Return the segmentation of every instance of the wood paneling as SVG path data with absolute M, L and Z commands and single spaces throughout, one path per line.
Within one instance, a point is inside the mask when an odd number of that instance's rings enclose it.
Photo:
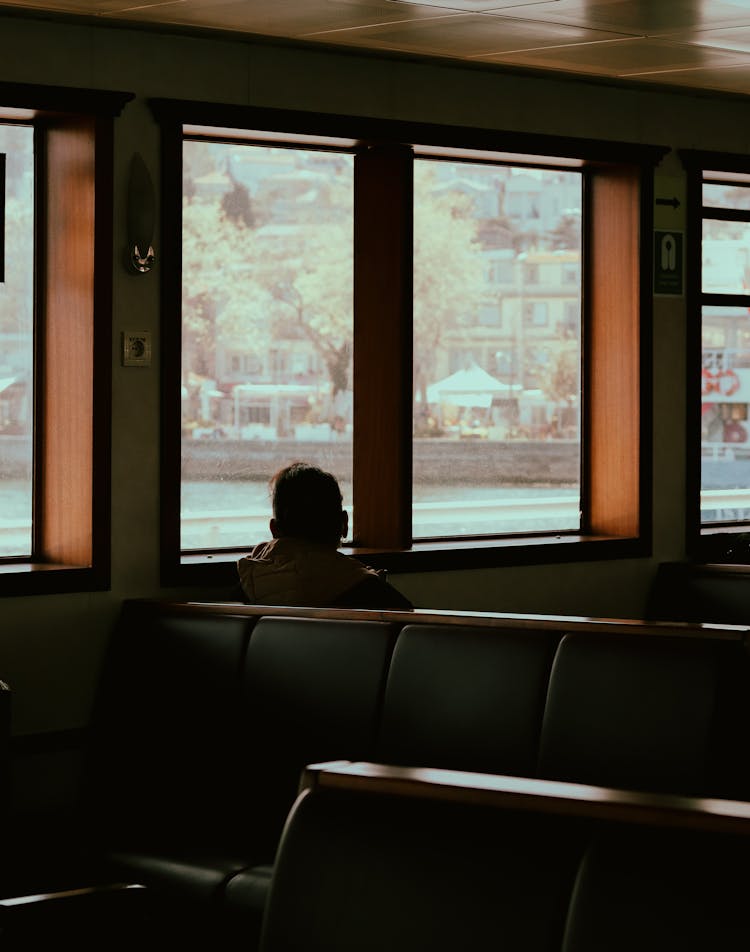
M 37 465 L 38 508 L 35 514 L 36 546 L 46 560 L 88 566 L 92 560 L 92 497 L 94 387 L 94 340 L 93 335 L 94 285 L 94 121 L 81 120 L 45 130 L 44 242 L 39 330 L 43 352 L 41 395 L 37 425 L 41 435 Z
M 640 169 L 632 168 L 596 170 L 588 180 L 589 232 L 585 339 L 586 365 L 585 398 L 586 414 L 586 488 L 589 518 L 588 532 L 626 537 L 638 535 L 640 529 L 641 435 L 640 386 L 641 381 L 640 350 L 641 291 L 640 284 Z
M 411 545 L 411 480 L 412 280 L 411 276 L 413 181 L 410 149 L 394 146 L 369 149 L 355 158 L 354 295 L 355 330 L 354 365 L 357 382 L 354 400 L 354 544 L 382 548 L 403 548 Z

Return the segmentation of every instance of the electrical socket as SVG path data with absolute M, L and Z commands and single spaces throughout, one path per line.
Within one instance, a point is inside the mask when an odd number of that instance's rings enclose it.
M 144 331 L 122 332 L 122 366 L 134 366 L 145 367 L 151 365 L 151 333 Z

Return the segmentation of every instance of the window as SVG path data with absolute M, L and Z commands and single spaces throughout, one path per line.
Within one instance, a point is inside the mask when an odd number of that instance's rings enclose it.
M 131 94 L 0 84 L 0 224 L 4 224 L 0 296 L 0 592 L 10 594 L 101 588 L 109 583 L 109 378 L 111 362 L 112 122 Z
M 564 409 L 580 410 L 580 340 L 564 339 L 549 328 L 549 301 L 527 301 L 524 282 L 539 281 L 539 264 L 528 265 L 526 255 L 511 249 L 523 247 L 528 237 L 523 225 L 510 223 L 502 240 L 510 247 L 510 264 L 519 281 L 499 291 L 487 277 L 486 257 L 495 253 L 496 232 L 487 226 L 483 209 L 454 197 L 447 203 L 443 183 L 463 180 L 467 176 L 499 199 L 493 215 L 507 216 L 506 199 L 518 179 L 527 179 L 529 169 L 512 165 L 415 158 L 414 167 L 414 426 L 412 446 L 412 538 L 417 539 L 522 533 L 580 531 L 580 432 L 577 424 L 564 430 L 557 424 Z M 551 211 L 536 223 L 537 256 L 545 239 L 551 244 L 559 230 L 560 216 L 552 211 L 554 194 L 576 194 L 581 205 L 583 181 L 582 171 L 540 169 L 535 171 L 538 193 L 550 200 L 540 203 Z M 542 329 L 556 360 L 540 361 L 534 344 Z M 468 304 L 476 311 L 483 335 L 460 320 Z M 504 325 L 483 318 L 490 295 L 497 299 L 492 314 L 508 316 Z M 579 234 L 571 237 L 569 255 L 579 258 L 582 252 Z M 551 301 L 562 308 L 562 292 Z
M 0 497 L 3 516 L 3 530 L 0 536 L 0 557 L 30 558 L 32 549 L 33 473 L 33 440 L 34 292 L 34 136 L 32 124 L 0 124 L 0 153 L 3 157 L 4 176 L 0 175 L 0 192 L 4 197 L 4 232 L 3 279 L 0 286 L 0 457 L 3 461 L 0 471 Z
M 688 205 L 692 239 L 686 245 L 686 287 L 690 312 L 688 347 L 688 432 L 690 436 L 687 449 L 688 550 L 703 561 L 747 563 L 750 559 L 747 534 L 750 530 L 750 398 L 750 318 L 750 286 L 746 246 L 750 233 L 750 164 L 746 156 L 684 150 L 680 156 L 688 172 Z
M 549 307 L 546 301 L 525 302 L 524 309 L 524 319 L 526 324 L 530 327 L 545 327 L 548 323 L 548 313 Z
M 491 305 L 479 305 L 477 312 L 477 324 L 485 326 L 502 326 L 502 311 L 500 303 L 496 303 Z
M 339 476 L 351 511 L 352 549 L 394 569 L 495 562 L 499 559 L 567 558 L 564 547 L 611 543 L 636 552 L 648 532 L 648 501 L 640 488 L 649 464 L 641 451 L 649 425 L 640 408 L 640 378 L 648 364 L 648 310 L 638 246 L 647 244 L 651 163 L 665 151 L 558 140 L 307 114 L 156 100 L 151 105 L 164 130 L 165 181 L 186 183 L 182 191 L 165 194 L 165 233 L 180 236 L 182 268 L 164 274 L 165 314 L 182 312 L 181 324 L 165 324 L 164 407 L 163 500 L 180 484 L 179 504 L 163 514 L 164 581 L 202 577 L 208 559 L 217 567 L 267 534 L 269 476 L 291 458 L 311 458 Z M 215 351 L 247 337 L 266 355 L 267 380 L 220 380 Z M 562 288 L 565 261 L 587 285 Z M 528 301 L 528 285 L 543 283 L 545 300 Z M 571 206 L 585 208 L 584 224 L 569 223 Z M 616 234 L 605 224 L 618 219 Z
M 695 175 L 695 190 L 700 189 L 700 284 L 695 294 L 701 331 L 700 352 L 700 526 L 709 537 L 718 532 L 736 531 L 750 524 L 750 432 L 748 418 L 750 399 L 750 295 L 750 167 L 745 172 L 722 168 L 720 159 L 719 169 L 702 167 Z
M 181 548 L 186 551 L 239 546 L 268 534 L 268 477 L 293 458 L 302 457 L 336 474 L 351 509 L 353 418 L 353 323 L 352 300 L 353 156 L 347 153 L 187 137 L 183 145 L 182 334 Z M 235 353 L 228 376 L 222 374 L 216 353 L 244 342 L 269 355 L 267 374 L 247 374 L 248 363 Z M 205 235 L 212 235 L 211 254 L 205 254 Z

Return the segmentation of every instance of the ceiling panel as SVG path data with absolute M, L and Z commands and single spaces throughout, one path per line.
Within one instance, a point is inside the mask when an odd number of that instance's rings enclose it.
M 750 26 L 724 30 L 714 30 L 699 32 L 690 38 L 690 42 L 696 45 L 735 51 L 750 52 Z
M 216 30 L 428 57 L 453 57 L 490 66 L 494 64 L 620 78 L 624 81 L 668 84 L 750 95 L 750 0 L 489 0 L 240 0 L 39 0 L 0 0 L 0 9 L 47 11 L 70 17 L 100 18 L 113 25 L 171 26 L 207 34 Z
M 643 82 L 651 82 L 658 85 L 668 81 L 671 86 L 678 86 L 697 89 L 737 94 L 746 94 L 750 88 L 750 62 L 743 65 L 723 68 L 680 70 L 669 73 L 643 74 L 637 78 Z
M 381 26 L 321 35 L 320 39 L 376 49 L 444 56 L 471 57 L 512 50 L 533 50 L 570 43 L 585 43 L 622 38 L 616 33 L 552 24 L 538 23 L 469 14 L 450 17 Z
M 0 0 L 0 8 L 5 7 L 16 9 L 26 9 L 36 11 L 47 11 L 65 14 L 90 15 L 100 15 L 118 11 L 133 6 L 133 0 L 25 0 L 21 3 L 7 0 Z
M 506 0 L 393 0 L 394 3 L 408 4 L 414 2 L 425 4 L 448 11 L 468 13 L 481 13 L 490 11 L 505 10 L 509 8 L 513 8 L 512 12 L 519 16 L 523 17 L 525 8 L 532 5 L 542 5 L 549 6 L 550 0 Z
M 145 7 L 134 7 L 119 14 L 117 19 L 128 19 L 144 22 L 163 23 L 202 28 L 212 28 L 294 38 L 323 31 L 357 29 L 371 25 L 455 15 L 445 11 L 437 11 L 434 7 L 390 2 L 390 0 L 271 0 L 180 0 L 168 4 Z
M 550 0 L 546 3 L 530 6 L 517 15 L 530 19 L 539 19 L 631 33 L 637 35 L 651 36 L 689 30 L 750 25 L 750 4 L 745 0 L 667 0 Z
M 649 72 L 711 66 L 738 65 L 750 60 L 743 55 L 710 48 L 685 45 L 660 40 L 627 38 L 618 42 L 581 44 L 542 51 L 529 51 L 515 54 L 511 57 L 500 54 L 481 58 L 495 62 L 508 62 L 511 58 L 513 63 L 536 67 L 546 65 L 553 68 L 612 76 L 626 76 Z

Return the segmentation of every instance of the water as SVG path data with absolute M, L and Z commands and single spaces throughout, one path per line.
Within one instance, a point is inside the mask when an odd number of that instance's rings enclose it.
M 577 491 L 556 487 L 535 487 L 450 486 L 415 486 L 413 521 L 415 538 L 537 532 L 561 532 L 580 528 L 579 499 Z M 270 537 L 268 524 L 271 516 L 271 502 L 267 484 L 263 482 L 236 482 L 186 481 L 183 485 L 182 510 L 182 549 L 247 548 Z M 345 507 L 351 512 L 351 486 L 343 482 L 342 491 Z
M 414 532 L 416 538 L 577 530 L 579 523 L 578 496 L 575 491 L 556 488 L 469 486 L 445 486 L 415 487 Z M 182 487 L 182 547 L 186 550 L 230 548 L 247 548 L 270 537 L 271 499 L 266 481 L 186 481 Z M 0 557 L 27 556 L 31 553 L 31 488 L 26 480 L 0 481 Z M 344 503 L 351 513 L 351 484 L 341 483 Z
M 32 517 L 32 489 L 30 480 L 18 479 L 0 480 L 0 557 L 27 557 L 31 555 L 32 539 L 31 533 Z

